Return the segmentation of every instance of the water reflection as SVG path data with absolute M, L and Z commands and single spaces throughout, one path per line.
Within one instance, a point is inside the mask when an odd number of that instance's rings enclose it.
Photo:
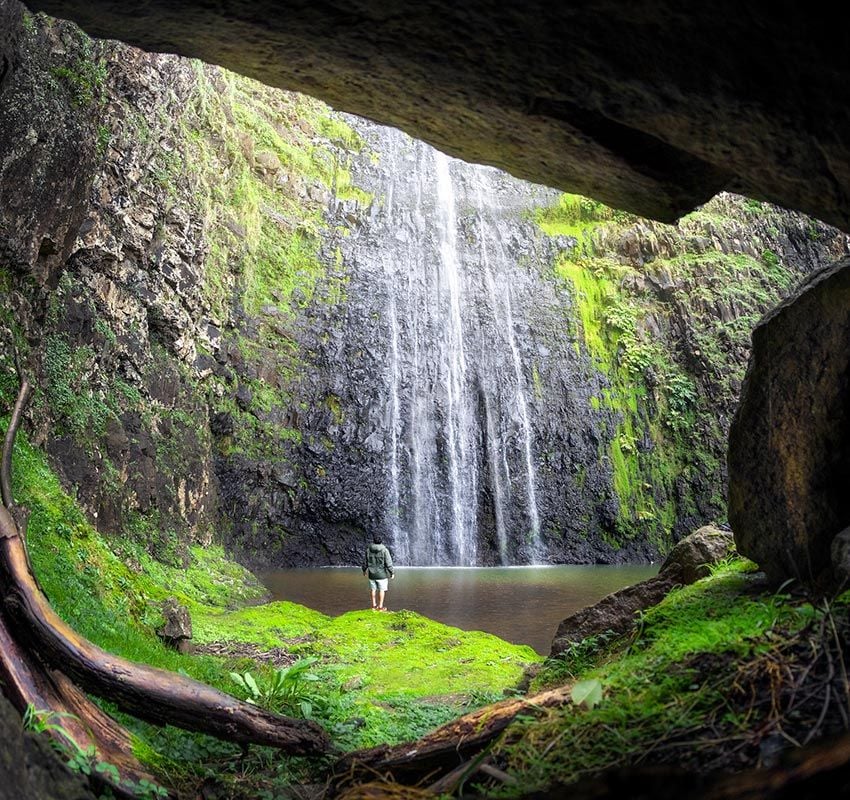
M 645 565 L 605 566 L 569 566 L 549 567 L 473 568 L 400 568 L 391 584 L 385 604 L 392 610 L 409 609 L 447 624 L 468 630 L 484 630 L 512 642 L 530 645 L 541 654 L 547 654 L 557 626 L 563 618 L 612 592 L 657 574 L 658 567 Z M 283 569 L 260 576 L 275 598 L 299 603 L 331 615 L 369 606 L 368 584 L 358 568 Z

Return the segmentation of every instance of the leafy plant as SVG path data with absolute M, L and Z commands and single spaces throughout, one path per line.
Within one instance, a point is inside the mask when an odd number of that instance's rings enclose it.
M 580 681 L 573 686 L 570 693 L 571 700 L 575 705 L 584 706 L 585 708 L 592 709 L 599 705 L 602 701 L 602 683 L 597 679 L 589 679 Z
M 269 680 L 260 684 L 249 670 L 243 673 L 231 672 L 230 677 L 243 691 L 247 702 L 263 706 L 280 713 L 299 714 L 306 718 L 311 717 L 317 697 L 307 686 L 317 681 L 319 677 L 314 673 L 309 672 L 310 667 L 319 659 L 315 657 L 306 657 L 288 667 L 277 670 Z
M 118 767 L 109 762 L 98 760 L 95 744 L 91 744 L 82 748 L 67 730 L 55 720 L 68 719 L 79 719 L 71 713 L 48 710 L 40 710 L 29 704 L 24 713 L 22 720 L 24 729 L 38 735 L 52 733 L 58 735 L 50 739 L 51 746 L 66 759 L 66 766 L 72 771 L 89 778 L 94 773 L 116 786 L 122 786 L 142 800 L 152 800 L 168 797 L 168 791 L 163 787 L 147 779 L 142 779 L 137 782 L 130 780 L 122 781 Z

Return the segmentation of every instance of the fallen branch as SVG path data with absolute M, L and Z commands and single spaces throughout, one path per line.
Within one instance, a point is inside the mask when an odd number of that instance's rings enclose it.
M 518 715 L 534 713 L 542 709 L 555 707 L 571 703 L 569 687 L 562 687 L 529 697 L 508 700 L 477 710 L 444 725 L 415 742 L 391 746 L 381 746 L 348 754 L 338 761 L 334 768 L 331 783 L 335 791 L 360 782 L 373 779 L 375 775 L 391 774 L 395 780 L 407 784 L 414 784 L 441 772 L 454 770 L 474 757 L 507 728 Z

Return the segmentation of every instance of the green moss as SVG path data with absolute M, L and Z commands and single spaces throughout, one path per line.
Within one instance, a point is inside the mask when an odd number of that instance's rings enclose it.
M 42 363 L 46 379 L 45 393 L 54 417 L 59 423 L 59 432 L 70 432 L 78 442 L 91 444 L 95 438 L 103 435 L 106 423 L 113 412 L 89 380 L 94 368 L 96 357 L 94 350 L 88 346 L 73 348 L 63 335 L 52 335 L 45 338 Z
M 278 647 L 287 645 L 290 640 L 312 635 L 328 619 L 325 615 L 294 603 L 284 602 L 275 602 L 227 612 L 215 609 L 200 610 L 194 621 L 196 638 L 200 643 L 220 640 L 250 642 L 266 647 Z
M 599 202 L 583 196 L 571 194 L 562 194 L 555 206 L 539 209 L 535 215 L 535 221 L 546 234 L 552 236 L 566 236 L 576 239 L 579 250 L 586 253 L 592 251 L 591 234 L 596 227 L 611 222 L 624 222 L 635 221 L 635 217 L 627 213 L 613 209 Z
M 83 36 L 79 44 L 81 55 L 72 65 L 65 65 L 54 67 L 50 73 L 69 91 L 74 103 L 79 106 L 86 106 L 103 100 L 105 82 L 107 75 L 106 63 L 104 59 L 96 56 L 93 51 L 93 41 Z
M 325 226 L 322 201 L 305 198 L 306 186 L 324 186 L 338 197 L 368 204 L 372 198 L 352 184 L 346 161 L 364 146 L 358 135 L 334 112 L 320 102 L 307 97 L 271 90 L 249 79 L 200 65 L 196 67 L 197 87 L 190 101 L 196 121 L 184 130 L 189 168 L 208 209 L 210 250 L 206 265 L 209 296 L 217 316 L 226 317 L 237 294 L 248 313 L 256 314 L 268 304 L 285 313 L 308 304 L 321 288 L 323 298 L 339 296 L 336 276 L 329 275 L 318 255 L 321 232 Z
M 603 687 L 604 701 L 594 710 L 583 710 L 568 705 L 538 718 L 530 717 L 513 724 L 494 752 L 525 793 L 555 783 L 569 783 L 600 769 L 631 764 L 653 752 L 659 744 L 681 742 L 689 755 L 699 748 L 700 731 L 705 731 L 704 747 L 710 747 L 717 737 L 738 735 L 745 741 L 756 721 L 734 705 L 733 688 L 749 666 L 774 650 L 784 637 L 794 637 L 813 616 L 786 595 L 763 595 L 751 592 L 747 573 L 755 568 L 750 562 L 739 560 L 723 564 L 713 576 L 674 592 L 640 617 L 638 634 L 630 642 L 603 636 L 581 643 L 565 657 L 549 660 L 534 682 L 533 690 L 560 684 L 567 680 L 599 679 Z M 518 789 L 494 790 L 494 796 L 518 794 Z

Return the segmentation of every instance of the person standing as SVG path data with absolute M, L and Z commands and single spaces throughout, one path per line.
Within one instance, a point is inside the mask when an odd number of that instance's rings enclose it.
M 370 590 L 372 611 L 388 611 L 384 604 L 384 598 L 388 588 L 388 580 L 394 578 L 394 570 L 392 558 L 388 549 L 382 542 L 380 536 L 375 535 L 372 542 L 366 549 L 362 565 L 363 575 L 368 575 Z

